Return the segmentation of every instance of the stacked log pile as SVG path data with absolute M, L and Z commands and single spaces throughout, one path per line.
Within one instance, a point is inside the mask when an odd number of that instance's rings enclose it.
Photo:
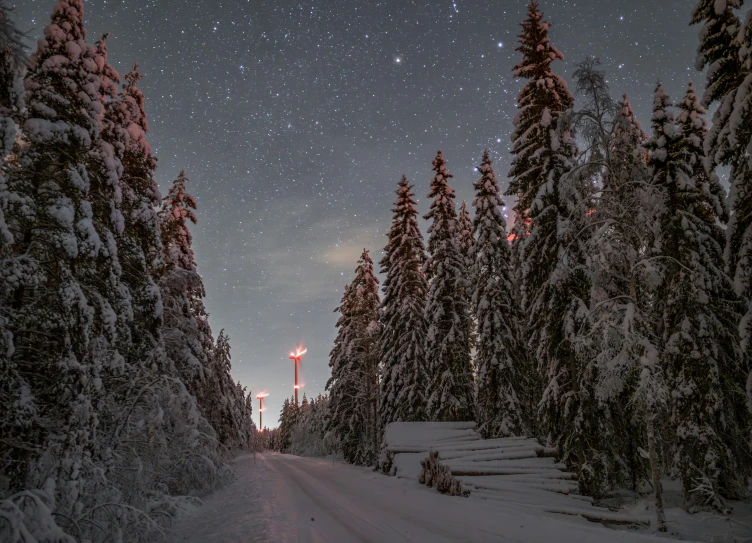
M 449 447 L 469 442 L 481 441 L 481 437 L 475 430 L 476 422 L 460 422 L 438 423 L 434 422 L 412 423 L 396 422 L 388 425 L 385 431 L 379 463 L 379 467 L 382 472 L 389 475 L 401 476 L 396 467 L 400 462 L 395 462 L 397 455 L 412 455 L 418 457 L 415 453 L 419 453 L 421 458 L 437 447 Z
M 474 422 L 461 423 L 394 423 L 387 426 L 382 453 L 383 462 L 382 469 L 385 473 L 406 477 L 416 474 L 419 482 L 451 496 L 469 496 L 502 502 L 508 506 L 558 515 L 568 515 L 606 524 L 647 525 L 650 520 L 594 505 L 591 497 L 579 495 L 575 475 L 567 472 L 565 466 L 555 460 L 555 450 L 545 448 L 534 439 L 517 437 L 482 440 L 476 431 Z M 419 460 L 421 466 L 406 467 Z

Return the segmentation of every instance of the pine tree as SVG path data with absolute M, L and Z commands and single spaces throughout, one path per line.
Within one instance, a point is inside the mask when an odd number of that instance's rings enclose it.
M 571 466 L 581 466 L 586 462 L 588 437 L 594 432 L 588 410 L 593 407 L 587 376 L 581 375 L 573 342 L 583 317 L 590 287 L 585 262 L 586 214 L 590 207 L 590 181 L 577 175 L 570 175 L 577 153 L 569 122 L 562 114 L 574 104 L 565 82 L 550 70 L 551 62 L 564 56 L 551 45 L 548 35 L 549 24 L 543 21 L 536 2 L 531 0 L 517 50 L 523 54 L 523 59 L 515 68 L 515 76 L 530 79 L 519 95 L 519 112 L 515 120 L 513 159 L 509 193 L 518 195 L 514 233 L 517 237 L 513 243 L 514 263 L 521 262 L 522 307 L 526 320 L 525 336 L 545 385 L 540 406 L 542 426 L 552 446 L 558 446 L 562 459 Z
M 429 363 L 428 416 L 433 421 L 459 421 L 474 420 L 474 405 L 473 382 L 469 348 L 469 309 L 463 293 L 469 286 L 469 282 L 463 274 L 466 267 L 466 261 L 460 250 L 453 190 L 447 182 L 453 176 L 447 171 L 443 153 L 439 150 L 433 163 L 435 175 L 431 181 L 431 191 L 428 196 L 433 199 L 429 213 L 423 218 L 431 220 L 428 248 L 431 255 L 426 264 L 430 281 L 427 308 L 429 325 L 426 347 L 426 358 Z
M 346 289 L 339 311 L 341 315 L 337 323 L 338 333 L 330 358 L 332 374 L 326 386 L 330 393 L 330 416 L 329 427 L 340 444 L 345 459 L 349 462 L 361 465 L 375 465 L 379 427 L 378 408 L 378 355 L 380 334 L 378 282 L 368 251 L 364 250 L 358 263 L 353 281 Z
M 488 150 L 485 150 L 479 170 L 482 177 L 474 184 L 476 194 L 472 204 L 476 210 L 473 231 L 475 242 L 471 272 L 472 281 L 472 305 L 478 322 L 477 381 L 477 402 L 478 422 L 484 436 L 490 438 L 514 435 L 525 435 L 527 431 L 524 402 L 528 396 L 527 370 L 522 345 L 519 339 L 519 311 L 516 304 L 505 221 L 500 209 L 504 207 Z
M 732 282 L 721 267 L 723 247 L 723 233 L 716 221 L 715 206 L 703 162 L 703 143 L 707 130 L 703 109 L 690 83 L 685 97 L 679 104 L 680 114 L 675 125 L 670 125 L 671 117 L 662 113 L 669 100 L 658 86 L 653 119 L 654 132 L 650 165 L 654 184 L 660 187 L 665 208 L 659 217 L 661 226 L 659 252 L 663 282 L 657 296 L 657 306 L 662 312 L 662 359 L 672 396 L 672 422 L 676 435 L 675 461 L 680 473 L 686 502 L 724 508 L 722 498 L 738 499 L 746 492 L 746 480 L 752 467 L 748 444 L 750 426 L 742 383 L 745 377 L 743 356 L 736 340 L 736 331 L 740 309 L 734 295 Z
M 380 263 L 384 276 L 381 315 L 382 329 L 380 343 L 381 378 L 380 383 L 380 414 L 382 427 L 393 421 L 426 421 L 426 387 L 427 376 L 425 352 L 425 341 L 427 330 L 425 308 L 428 286 L 422 267 L 425 260 L 425 250 L 417 219 L 416 202 L 413 198 L 412 188 L 404 175 L 399 183 L 393 219 L 384 256 Z

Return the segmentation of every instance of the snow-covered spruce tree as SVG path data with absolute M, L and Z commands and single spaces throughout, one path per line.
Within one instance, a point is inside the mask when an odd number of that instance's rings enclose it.
M 331 375 L 325 387 L 328 391 L 337 379 L 343 376 L 345 366 L 344 361 L 345 350 L 347 344 L 346 340 L 349 333 L 349 327 L 353 298 L 350 293 L 351 288 L 351 284 L 346 284 L 344 288 L 344 292 L 339 306 L 335 308 L 334 312 L 340 314 L 336 324 L 337 332 L 329 358 L 329 366 L 331 369 Z
M 225 428 L 222 410 L 227 408 L 227 395 L 223 388 L 226 383 L 225 370 L 216 363 L 217 356 L 222 356 L 220 351 L 216 351 L 203 300 L 205 293 L 202 280 L 196 269 L 196 265 L 188 223 L 196 223 L 196 201 L 186 190 L 187 176 L 181 171 L 169 191 L 159 212 L 161 241 L 164 251 L 165 270 L 159 282 L 164 306 L 164 323 L 162 329 L 166 351 L 190 391 L 196 396 L 200 410 L 217 432 L 221 442 L 226 445 L 231 434 L 219 432 L 220 427 Z
M 590 286 L 586 268 L 585 247 L 587 235 L 586 214 L 590 207 L 591 182 L 571 172 L 578 153 L 567 120 L 562 114 L 573 105 L 573 99 L 564 80 L 551 71 L 550 63 L 564 56 L 551 45 L 548 35 L 549 24 L 543 21 L 537 2 L 531 1 L 517 48 L 524 56 L 515 69 L 515 76 L 531 80 L 519 94 L 519 112 L 515 120 L 513 159 L 509 193 L 517 195 L 515 234 L 521 266 L 522 309 L 526 320 L 524 333 L 533 358 L 538 362 L 539 373 L 543 381 L 543 396 L 540 404 L 541 426 L 549 444 L 558 447 L 561 459 L 574 468 L 585 465 L 588 459 L 587 442 L 594 438 L 596 415 L 587 411 L 594 407 L 588 375 L 581 374 L 573 342 L 585 313 Z M 589 484 L 580 472 L 580 483 L 586 491 Z
M 82 2 L 71 0 L 58 2 L 25 82 L 29 110 L 23 125 L 25 139 L 17 154 L 7 188 L 14 193 L 8 216 L 12 218 L 13 243 L 0 268 L 20 278 L 11 285 L 3 282 L 1 307 L 13 310 L 8 318 L 16 350 L 3 350 L 26 380 L 18 389 L 24 396 L 21 406 L 34 420 L 14 417 L 14 424 L 25 433 L 17 443 L 42 453 L 38 459 L 29 454 L 12 462 L 17 477 L 8 490 L 45 487 L 43 500 L 54 496 L 58 522 L 81 537 L 96 540 L 127 528 L 128 539 L 152 538 L 185 501 L 177 495 L 207 491 L 220 467 L 211 440 L 204 440 L 195 401 L 165 358 L 159 334 L 161 312 L 159 294 L 152 288 L 146 301 L 140 300 L 137 285 L 149 281 L 148 277 L 129 282 L 130 264 L 129 240 L 133 233 L 123 197 L 124 151 L 129 142 L 114 107 L 120 101 L 115 84 L 119 76 L 108 64 L 104 39 L 95 47 L 85 42 Z M 149 315 L 146 328 L 137 321 L 139 311 Z M 136 347 L 146 336 L 148 347 Z
M 14 541 L 17 533 L 25 533 L 32 537 L 58 537 L 61 542 L 74 541 L 58 527 L 53 513 L 56 489 L 53 483 L 42 488 L 26 489 L 27 469 L 36 456 L 31 444 L 37 442 L 43 427 L 36 421 L 39 410 L 34 398 L 32 386 L 39 383 L 38 378 L 28 379 L 29 364 L 17 364 L 13 332 L 19 330 L 12 319 L 18 308 L 9 304 L 9 296 L 30 277 L 14 276 L 23 260 L 13 242 L 24 240 L 17 236 L 18 212 L 23 210 L 14 203 L 24 195 L 9 190 L 7 180 L 10 175 L 17 175 L 18 162 L 8 156 L 19 152 L 17 141 L 19 135 L 18 126 L 22 124 L 25 116 L 23 78 L 28 62 L 23 45 L 23 36 L 11 19 L 11 10 L 0 1 L 0 437 L 0 530 L 0 540 Z
M 732 211 L 740 206 L 740 213 L 735 212 L 727 230 L 728 240 L 725 255 L 732 277 L 736 276 L 737 294 L 742 294 L 745 289 L 744 273 L 746 265 L 737 270 L 737 256 L 745 254 L 744 246 L 745 233 L 749 228 L 749 221 L 743 220 L 750 215 L 742 210 L 750 204 L 750 172 L 749 161 L 744 160 L 746 148 L 752 131 L 745 122 L 749 116 L 748 94 L 752 81 L 750 77 L 752 70 L 752 38 L 750 34 L 749 15 L 743 24 L 733 11 L 741 8 L 743 0 L 726 0 L 720 1 L 700 0 L 693 10 L 691 24 L 703 24 L 699 37 L 700 41 L 697 51 L 696 66 L 698 70 L 708 69 L 706 88 L 701 103 L 705 108 L 718 101 L 719 106 L 714 115 L 712 128 L 708 132 L 704 143 L 705 165 L 710 172 L 710 189 L 721 203 L 715 208 L 721 222 L 729 222 L 729 211 L 722 205 L 725 193 L 713 171 L 720 165 L 731 165 L 731 193 L 729 199 Z
M 290 430 L 290 442 L 289 453 L 296 454 L 303 456 L 308 456 L 305 454 L 305 445 L 309 438 L 309 430 L 312 402 L 309 402 L 305 393 L 300 404 L 299 415 L 295 425 Z
M 650 166 L 654 184 L 661 189 L 664 207 L 658 218 L 661 226 L 659 244 L 655 248 L 663 281 L 656 296 L 656 307 L 662 312 L 662 364 L 666 369 L 668 387 L 671 392 L 672 422 L 676 440 L 674 461 L 680 474 L 686 502 L 725 510 L 723 499 L 740 499 L 746 491 L 746 479 L 750 475 L 752 466 L 749 444 L 750 421 L 746 406 L 743 384 L 746 378 L 743 355 L 736 339 L 740 311 L 731 280 L 722 268 L 723 232 L 716 219 L 717 202 L 712 201 L 708 175 L 704 167 L 702 146 L 707 130 L 703 109 L 690 83 L 685 97 L 679 104 L 680 114 L 675 125 L 664 111 L 669 102 L 662 88 L 658 86 L 654 108 Z
M 428 246 L 430 257 L 426 264 L 430 281 L 427 308 L 429 327 L 427 334 L 426 349 L 429 377 L 427 411 L 429 419 L 435 421 L 475 421 L 473 379 L 469 347 L 469 307 L 464 292 L 471 284 L 465 275 L 466 261 L 460 250 L 453 190 L 447 182 L 452 176 L 447 170 L 442 152 L 438 151 L 433 163 L 435 174 L 431 181 L 431 190 L 428 197 L 433 199 L 429 213 L 423 218 L 433 220 L 428 230 L 429 238 Z
M 597 416 L 601 438 L 589 464 L 599 473 L 597 493 L 619 486 L 636 489 L 639 481 L 648 475 L 639 450 L 646 448 L 646 429 L 655 419 L 664 420 L 666 395 L 663 379 L 663 371 L 659 364 L 654 329 L 651 292 L 648 286 L 656 282 L 649 267 L 639 265 L 654 240 L 652 187 L 644 160 L 644 144 L 647 137 L 634 116 L 626 96 L 617 105 L 617 113 L 605 138 L 607 143 L 604 164 L 603 184 L 592 215 L 593 232 L 588 247 L 592 280 L 590 310 L 585 328 L 578 338 L 578 350 L 595 383 L 594 396 L 602 412 Z
M 244 411 L 247 418 L 247 434 L 249 438 L 248 448 L 255 452 L 259 451 L 261 446 L 261 442 L 259 433 L 260 429 L 255 424 L 253 420 L 253 407 L 254 397 L 252 391 L 244 389 L 244 401 L 245 409 Z M 240 387 L 239 382 L 237 387 Z
M 578 176 L 592 184 L 597 193 L 589 217 L 586 252 L 591 279 L 590 310 L 576 337 L 575 344 L 580 364 L 580 396 L 588 400 L 592 409 L 597 409 L 597 416 L 581 421 L 601 438 L 590 442 L 586 463 L 581 466 L 580 484 L 589 494 L 598 495 L 615 487 L 635 487 L 645 475 L 640 445 L 645 441 L 644 420 L 636 415 L 639 411 L 634 394 L 643 389 L 635 387 L 645 353 L 652 345 L 646 337 L 651 332 L 640 305 L 648 302 L 641 287 L 643 278 L 636 276 L 646 270 L 633 266 L 649 243 L 645 191 L 649 187 L 647 171 L 642 160 L 642 144 L 646 138 L 634 117 L 627 101 L 614 103 L 598 59 L 589 57 L 578 64 L 573 76 L 578 94 L 582 99 L 580 108 L 574 114 L 575 127 L 585 146 L 576 169 Z
M 197 208 L 196 199 L 187 192 L 186 186 L 188 179 L 184 171 L 181 171 L 162 202 L 162 208 L 159 213 L 161 220 L 160 224 L 162 240 L 168 263 L 185 270 L 193 270 L 196 266 L 195 258 L 192 246 L 192 235 L 188 227 L 189 222 L 195 224 L 197 220 L 194 212 Z
M 125 84 L 117 98 L 107 103 L 104 137 L 113 147 L 122 165 L 120 186 L 124 224 L 123 232 L 118 240 L 119 254 L 123 269 L 123 281 L 128 284 L 133 295 L 132 343 L 127 357 L 150 366 L 149 360 L 164 357 L 163 340 L 161 336 L 163 303 L 157 282 L 165 270 L 160 228 L 156 207 L 160 204 L 161 198 L 154 176 L 156 161 L 146 137 L 148 126 L 144 105 L 144 97 L 137 85 L 140 76 L 135 65 L 133 70 L 125 76 Z M 100 48 L 104 49 L 104 41 L 100 41 Z M 105 63 L 102 70 L 109 66 Z
M 131 296 L 131 315 L 127 331 L 129 339 L 121 350 L 128 369 L 107 376 L 103 384 L 109 392 L 105 408 L 100 408 L 100 420 L 107 420 L 116 430 L 100 432 L 100 436 L 110 438 L 111 442 L 103 440 L 102 446 L 112 451 L 110 477 L 130 505 L 145 509 L 152 508 L 156 496 L 162 503 L 152 512 L 162 522 L 182 506 L 182 495 L 203 494 L 229 479 L 229 470 L 219 462 L 217 443 L 212 428 L 197 409 L 196 400 L 171 358 L 166 355 L 162 333 L 163 303 L 157 280 L 164 271 L 163 249 L 155 204 L 159 202 L 159 192 L 153 178 L 156 160 L 152 155 L 145 134 L 147 126 L 143 95 L 135 85 L 139 77 L 135 70 L 127 75 L 125 86 L 118 95 L 115 84 L 120 77 L 107 62 L 106 35 L 97 45 L 96 70 L 103 82 L 100 98 L 104 108 L 102 135 L 105 142 L 111 145 L 119 165 L 120 179 L 116 199 L 122 208 L 122 225 L 116 240 L 124 284 L 128 286 Z M 148 428 L 152 438 L 147 441 L 138 439 Z
M 535 154 L 547 138 L 547 131 L 543 130 L 539 122 L 545 108 L 544 102 L 550 102 L 547 92 L 556 100 L 561 95 L 565 101 L 556 106 L 554 113 L 559 114 L 571 107 L 573 101 L 567 89 L 566 83 L 551 72 L 550 65 L 553 60 L 563 58 L 562 54 L 551 45 L 548 35 L 549 25 L 544 20 L 537 3 L 531 2 L 528 7 L 528 17 L 522 24 L 522 30 L 516 50 L 522 53 L 524 59 L 514 67 L 514 75 L 529 80 L 518 96 L 518 112 L 514 120 L 514 130 L 511 136 L 514 156 L 509 174 L 510 184 L 506 194 L 515 196 L 517 200 L 514 209 L 514 222 L 511 232 L 511 268 L 514 275 L 518 305 L 522 306 L 524 287 L 523 280 L 523 249 L 530 229 L 529 210 L 532 203 L 530 191 L 540 173 L 539 157 Z M 529 401 L 537 406 L 540 399 L 543 384 L 537 369 L 530 376 Z M 529 337 L 529 327 L 521 321 L 522 341 L 525 346 Z M 551 86 L 538 86 L 538 81 L 551 81 Z M 531 423 L 531 430 L 536 430 L 536 434 L 542 434 L 541 429 Z M 537 422 L 537 412 L 530 422 Z M 523 322 L 527 318 L 523 312 Z
M 129 339 L 124 332 L 130 312 L 128 288 L 122 283 L 115 239 L 122 225 L 117 198 L 118 171 L 111 148 L 100 138 L 104 111 L 100 97 L 103 82 L 96 69 L 97 48 L 85 42 L 82 1 L 59 1 L 33 59 L 25 81 L 27 113 L 23 126 L 26 141 L 7 180 L 7 191 L 14 195 L 5 215 L 14 239 L 9 251 L 3 251 L 1 305 L 7 325 L 5 340 L 12 340 L 12 348 L 4 349 L 8 365 L 25 378 L 19 392 L 26 417 L 15 417 L 3 450 L 3 463 L 13 475 L 2 492 L 43 487 L 54 494 L 59 519 L 79 517 L 115 490 L 106 478 L 104 454 L 96 429 L 103 422 L 97 413 L 108 392 L 102 385 L 106 375 L 123 369 L 121 349 Z
M 467 333 L 468 341 L 468 350 L 471 356 L 471 365 L 473 365 L 472 357 L 477 349 L 477 323 L 473 314 L 471 301 L 472 297 L 472 282 L 470 274 L 473 263 L 473 254 L 475 243 L 473 236 L 473 220 L 467 208 L 467 204 L 464 200 L 460 206 L 460 210 L 457 217 L 457 232 L 459 249 L 465 263 L 465 270 L 462 275 L 468 280 L 467 284 L 462 290 L 463 297 L 468 309 Z
M 721 165 L 730 166 L 729 220 L 727 230 L 727 241 L 724 254 L 728 273 L 733 279 L 736 294 L 742 297 L 746 305 L 739 327 L 740 336 L 745 362 L 749 367 L 752 356 L 752 256 L 752 161 L 749 151 L 752 140 L 752 109 L 750 97 L 752 93 L 752 12 L 748 12 L 746 20 L 742 23 L 733 11 L 742 7 L 742 0 L 709 1 L 701 0 L 692 12 L 692 24 L 702 23 L 696 66 L 698 70 L 708 67 L 706 90 L 701 103 L 707 107 L 715 102 L 719 104 L 714 114 L 712 126 L 706 137 L 704 147 L 706 167 L 711 173 L 711 182 L 717 183 L 714 171 Z M 752 412 L 752 371 L 747 380 L 748 407 Z
M 393 219 L 384 256 L 380 262 L 381 270 L 384 275 L 381 314 L 380 361 L 381 365 L 380 394 L 380 413 L 382 428 L 393 421 L 426 421 L 426 384 L 428 377 L 426 368 L 425 347 L 427 324 L 425 309 L 428 286 L 422 267 L 425 260 L 425 250 L 417 219 L 418 214 L 411 186 L 404 175 L 399 183 Z
M 0 0 L 0 256 L 2 251 L 9 248 L 13 241 L 13 235 L 8 229 L 5 219 L 11 197 L 6 182 L 8 171 L 13 165 L 6 160 L 14 149 L 18 132 L 18 126 L 24 113 L 24 98 L 23 79 L 28 63 L 23 44 L 24 36 L 16 26 L 10 16 L 11 10 Z M 0 315 L 0 350 L 3 350 L 3 329 L 2 318 Z
M 742 61 L 739 54 L 741 45 L 739 38 L 742 23 L 734 12 L 742 7 L 743 0 L 698 0 L 691 13 L 691 24 L 702 24 L 695 64 L 697 70 L 708 69 L 706 90 L 701 103 L 706 107 L 716 101 L 721 101 L 739 86 Z M 716 117 L 723 118 L 723 113 L 719 112 Z
M 345 459 L 349 462 L 361 465 L 376 465 L 379 427 L 378 406 L 378 369 L 380 322 L 379 282 L 374 273 L 373 264 L 367 250 L 363 250 L 352 283 L 347 287 L 339 310 L 341 314 L 337 322 L 338 332 L 330 358 L 331 376 L 326 386 L 330 393 L 329 409 L 330 415 L 328 429 L 340 444 Z
M 745 313 L 740 324 L 741 343 L 745 358 L 750 371 L 747 383 L 748 409 L 752 412 L 752 278 L 752 210 L 752 157 L 750 151 L 752 147 L 752 80 L 752 9 L 747 14 L 742 30 L 737 38 L 741 43 L 740 54 L 744 79 L 735 94 L 734 109 L 731 119 L 728 141 L 736 143 L 732 154 L 736 157 L 732 162 L 740 165 L 732 170 L 733 174 L 730 198 L 734 221 L 729 221 L 726 258 L 735 286 L 735 290 L 746 302 Z
M 647 170 L 641 168 L 645 165 L 644 146 L 648 138 L 635 116 L 626 93 L 617 104 L 617 112 L 613 122 L 612 132 L 609 136 L 609 149 L 608 176 L 605 184 L 623 186 L 627 190 L 633 190 L 628 188 L 628 181 L 636 176 L 638 180 L 647 178 Z M 618 196 L 613 199 L 619 201 Z
M 230 450 L 246 449 L 251 436 L 248 432 L 250 428 L 246 420 L 245 407 L 245 391 L 243 387 L 233 381 L 231 374 L 231 359 L 229 338 L 222 329 L 217 338 L 210 360 L 208 375 L 203 384 L 202 397 L 210 400 L 211 404 L 206 406 L 207 410 L 207 417 L 212 423 L 221 443 Z
M 272 429 L 265 428 L 261 435 L 261 440 L 263 449 L 279 452 L 283 451 L 281 431 L 280 427 Z
M 514 208 L 515 221 L 512 230 L 512 269 L 521 271 L 523 257 L 522 249 L 529 230 L 528 214 L 541 172 L 541 162 L 537 153 L 547 143 L 549 130 L 539 122 L 547 108 L 547 118 L 553 118 L 572 107 L 573 99 L 564 80 L 552 72 L 550 65 L 555 60 L 563 60 L 563 56 L 551 43 L 548 35 L 550 24 L 544 21 L 537 2 L 531 0 L 527 12 L 527 18 L 521 25 L 522 29 L 516 50 L 522 54 L 522 61 L 513 67 L 513 76 L 529 80 L 518 95 L 518 111 L 514 121 L 514 130 L 511 136 L 514 156 L 509 174 L 510 184 L 506 194 L 516 196 L 518 200 Z
M 255 442 L 257 429 L 252 419 L 252 397 L 247 389 L 238 380 L 234 385 L 231 396 L 232 401 L 231 405 L 233 418 L 237 423 L 237 433 L 236 448 L 245 450 L 252 449 Z
M 24 43 L 25 35 L 20 31 L 11 17 L 12 11 L 4 2 L 0 1 L 0 110 L 3 119 L 10 119 L 16 122 L 2 121 L 0 136 L 0 148 L 3 160 L 8 156 L 14 144 L 17 132 L 17 124 L 21 119 L 24 108 L 24 100 L 23 77 L 29 64 Z
M 483 155 L 481 165 L 477 168 L 482 177 L 474 183 L 475 197 L 472 203 L 475 209 L 473 231 L 475 242 L 472 267 L 469 275 L 472 279 L 472 304 L 478 325 L 478 344 L 476 356 L 477 376 L 477 413 L 479 426 L 484 437 L 493 438 L 514 435 L 525 435 L 527 431 L 524 400 L 528 398 L 528 370 L 524 366 L 527 361 L 520 338 L 519 315 L 510 266 L 510 250 L 507 240 L 506 223 L 501 211 L 503 204 L 489 153 L 487 149 Z

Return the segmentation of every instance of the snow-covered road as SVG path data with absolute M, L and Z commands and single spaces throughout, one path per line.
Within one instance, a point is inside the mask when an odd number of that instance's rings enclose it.
M 234 465 L 238 478 L 236 482 L 210 497 L 203 507 L 176 527 L 176 542 L 345 542 L 529 542 L 594 543 L 606 542 L 655 542 L 660 540 L 646 535 L 611 529 L 592 523 L 537 516 L 486 500 L 444 496 L 413 481 L 384 476 L 369 470 L 330 461 L 277 454 L 262 454 L 237 458 Z

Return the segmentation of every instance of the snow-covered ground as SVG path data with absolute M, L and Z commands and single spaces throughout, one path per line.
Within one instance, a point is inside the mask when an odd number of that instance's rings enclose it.
M 239 479 L 235 483 L 211 496 L 202 507 L 175 527 L 175 542 L 326 542 L 331 543 L 357 541 L 374 542 L 486 542 L 491 541 L 508 542 L 644 543 L 661 541 L 647 534 L 611 529 L 587 521 L 534 515 L 507 505 L 475 498 L 452 497 L 440 494 L 411 480 L 385 476 L 369 470 L 326 460 L 267 453 L 238 457 L 233 464 Z
M 723 515 L 710 511 L 701 511 L 694 514 L 690 514 L 682 508 L 683 498 L 680 481 L 676 480 L 663 479 L 664 500 L 668 532 L 671 537 L 684 541 L 693 539 L 705 542 L 716 543 L 752 543 L 752 504 L 749 500 L 745 502 L 731 502 L 732 511 L 731 515 Z M 652 494 L 638 500 L 628 500 L 625 509 L 628 513 L 639 515 L 647 515 L 651 520 L 655 518 L 654 496 Z

